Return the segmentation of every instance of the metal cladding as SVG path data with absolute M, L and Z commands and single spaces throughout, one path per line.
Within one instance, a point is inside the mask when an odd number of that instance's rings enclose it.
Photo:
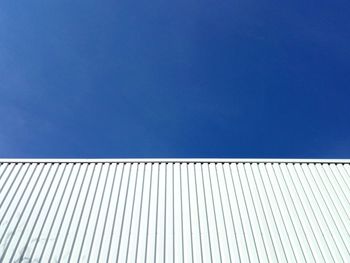
M 39 160 L 30 161 L 20 160 L 0 160 L 0 262 L 184 262 L 288 262 L 350 262 L 350 166 L 348 161 L 258 160 L 205 160 L 165 160 Z

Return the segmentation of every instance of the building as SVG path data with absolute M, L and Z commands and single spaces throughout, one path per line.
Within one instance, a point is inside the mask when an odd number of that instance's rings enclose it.
M 0 167 L 0 262 L 165 262 L 268 262 L 350 262 L 350 160 L 256 160 L 220 159 L 139 159 L 79 160 L 61 159 L 49 160 L 1 159 Z

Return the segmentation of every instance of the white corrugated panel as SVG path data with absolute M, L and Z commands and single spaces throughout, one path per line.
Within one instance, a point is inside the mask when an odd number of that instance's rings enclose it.
M 292 160 L 185 160 L 141 160 L 0 160 L 0 262 L 177 262 L 278 262 L 350 262 L 350 167 L 348 161 Z

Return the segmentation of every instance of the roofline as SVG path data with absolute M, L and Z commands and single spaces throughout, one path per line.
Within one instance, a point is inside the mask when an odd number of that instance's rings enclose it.
M 34 158 L 30 159 L 26 158 L 0 158 L 0 163 L 133 163 L 199 163 L 325 163 L 350 164 L 350 159 L 286 159 L 270 158 L 272 159 L 250 158 L 243 159 L 235 158 L 170 158 L 104 158 L 73 158 L 75 159 L 69 158 Z

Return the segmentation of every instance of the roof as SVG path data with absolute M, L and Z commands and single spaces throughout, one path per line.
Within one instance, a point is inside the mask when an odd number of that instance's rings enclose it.
M 217 261 L 227 262 L 246 261 L 304 261 L 350 262 L 350 160 L 215 159 L 0 159 L 0 262 L 20 262 L 28 260 L 70 262 L 87 261 L 96 262 L 127 261 L 194 262 Z

